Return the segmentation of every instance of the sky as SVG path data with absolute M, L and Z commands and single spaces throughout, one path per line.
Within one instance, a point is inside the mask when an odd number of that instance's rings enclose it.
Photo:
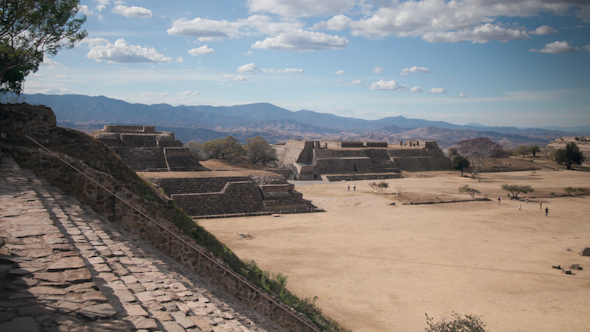
M 590 0 L 225 0 L 221 1 L 81 0 L 80 11 L 88 17 L 83 26 L 89 35 L 72 49 L 62 49 L 54 58 L 46 58 L 37 72 L 27 77 L 24 93 L 101 95 L 133 103 L 154 104 L 225 106 L 266 102 L 294 111 L 303 109 L 349 117 L 376 119 L 391 116 L 444 121 L 458 124 L 477 123 L 490 126 L 542 127 L 547 126 L 590 126 Z

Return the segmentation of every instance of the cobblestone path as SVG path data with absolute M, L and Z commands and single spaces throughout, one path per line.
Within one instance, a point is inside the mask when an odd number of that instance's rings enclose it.
M 236 331 L 286 331 L 279 326 L 172 260 L 140 239 L 95 213 L 90 207 L 82 205 L 74 198 L 66 195 L 58 188 L 52 187 L 29 171 L 18 167 L 14 160 L 4 157 L 0 169 L 0 242 L 6 242 L 0 249 L 0 332 L 75 331 Z

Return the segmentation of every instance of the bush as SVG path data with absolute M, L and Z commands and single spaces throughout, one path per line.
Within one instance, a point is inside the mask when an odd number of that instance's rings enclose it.
M 453 313 L 451 321 L 447 321 L 444 317 L 438 322 L 434 324 L 432 316 L 431 318 L 426 313 L 426 318 L 428 326 L 425 330 L 427 332 L 485 332 L 485 325 L 479 317 L 471 315 L 466 315 L 463 317 L 457 313 Z
M 531 186 L 525 185 L 527 186 L 516 185 L 512 185 L 504 184 L 503 186 L 502 184 L 502 189 L 506 191 L 510 191 L 512 199 L 517 199 L 519 193 L 525 193 L 534 192 L 534 190 Z

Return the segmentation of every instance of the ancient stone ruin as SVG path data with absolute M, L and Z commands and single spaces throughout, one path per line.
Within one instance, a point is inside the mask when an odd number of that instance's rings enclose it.
M 91 136 L 104 143 L 122 158 L 127 165 L 138 171 L 195 171 L 204 169 L 195 158 L 191 157 L 189 149 L 183 146 L 182 142 L 175 139 L 174 133 L 156 131 L 154 126 L 133 126 L 105 125 L 102 130 L 97 130 L 91 134 Z
M 556 149 L 564 149 L 568 143 L 574 142 L 579 148 L 585 158 L 583 165 L 590 166 L 590 137 L 560 137 L 553 141 L 551 141 L 548 147 Z
M 399 178 L 401 171 L 425 171 L 452 170 L 452 164 L 450 159 L 444 156 L 442 151 L 435 142 L 420 141 L 416 140 L 402 142 L 398 145 L 389 146 L 388 142 L 334 141 L 320 141 L 290 140 L 285 143 L 274 144 L 280 166 L 293 169 L 293 178 L 299 180 L 323 180 L 327 181 Z

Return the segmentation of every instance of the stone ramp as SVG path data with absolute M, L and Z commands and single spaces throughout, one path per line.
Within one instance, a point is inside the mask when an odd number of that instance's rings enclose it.
M 60 189 L 50 186 L 27 170 L 21 170 L 13 159 L 4 157 L 0 169 L 0 236 L 7 244 L 0 249 L 0 331 L 197 331 L 285 331 L 284 329 L 218 288 L 151 247 L 141 239 L 99 216 L 88 207 L 80 204 L 75 198 L 63 194 Z

